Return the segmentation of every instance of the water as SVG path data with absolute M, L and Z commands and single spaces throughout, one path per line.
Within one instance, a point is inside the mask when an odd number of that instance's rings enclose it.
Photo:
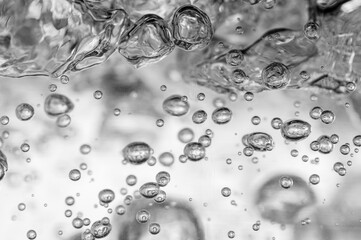
M 126 240 L 157 239 L 251 239 L 255 240 L 360 239 L 359 173 L 360 119 L 360 35 L 357 31 L 360 24 L 360 1 L 243 0 L 239 1 L 173 0 L 128 1 L 122 0 L 52 0 L 36 1 L 4 0 L 0 5 L 0 189 L 3 196 L 0 201 L 1 224 L 6 230 L 4 239 L 48 239 L 59 238 L 73 240 L 118 239 Z

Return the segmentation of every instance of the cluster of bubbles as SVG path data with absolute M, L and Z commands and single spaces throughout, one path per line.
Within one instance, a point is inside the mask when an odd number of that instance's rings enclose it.
M 166 195 L 165 191 L 161 190 L 160 187 L 164 187 L 167 186 L 170 181 L 170 175 L 167 171 L 162 171 L 156 174 L 156 182 L 148 182 L 144 184 L 139 188 L 139 192 L 141 196 L 148 199 L 153 198 L 156 203 L 163 203 L 166 199 Z
M 317 120 L 317 119 L 321 119 L 322 122 L 326 124 L 330 124 L 334 122 L 335 118 L 335 114 L 332 111 L 328 110 L 323 110 L 321 107 L 317 106 L 311 109 L 309 114 L 311 118 Z

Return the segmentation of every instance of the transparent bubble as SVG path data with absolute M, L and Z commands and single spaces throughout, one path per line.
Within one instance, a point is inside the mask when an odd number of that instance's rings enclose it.
M 292 178 L 287 176 L 284 176 L 280 178 L 280 184 L 283 188 L 287 189 L 293 186 L 293 180 Z
M 23 103 L 18 105 L 15 112 L 16 112 L 16 116 L 19 120 L 24 121 L 26 121 L 32 118 L 34 114 L 34 109 L 31 105 L 26 103 Z
M 242 26 L 237 26 L 235 29 L 235 31 L 239 34 L 244 34 L 244 30 Z
M 259 125 L 261 122 L 261 118 L 258 116 L 253 116 L 251 119 L 252 124 L 257 125 Z
M 200 124 L 204 123 L 207 119 L 207 113 L 203 110 L 199 110 L 195 112 L 194 113 L 192 116 L 192 121 L 196 124 Z
M 330 124 L 334 122 L 335 118 L 335 116 L 333 112 L 328 110 L 324 111 L 323 111 L 321 115 L 321 121 L 326 124 Z
M 82 233 L 82 239 L 80 240 L 94 240 L 95 238 L 92 233 L 91 233 L 89 229 L 86 230 L 86 231 Z
M 20 149 L 24 152 L 28 152 L 30 149 L 30 145 L 27 143 L 23 143 L 20 147 Z
M 78 217 L 77 217 L 73 219 L 72 223 L 73 227 L 77 229 L 82 228 L 84 224 L 82 219 Z
M 71 117 L 67 114 L 62 114 L 64 115 L 60 115 L 57 119 L 56 123 L 58 127 L 63 128 L 68 127 L 71 122 Z
M 310 77 L 309 73 L 306 71 L 301 71 L 300 73 L 300 77 L 304 80 L 308 80 Z
M 197 49 L 201 49 L 207 46 L 210 42 L 213 37 L 213 28 L 210 20 L 207 14 L 200 9 L 193 5 L 184 5 L 177 9 L 173 16 L 172 23 L 171 21 L 173 31 L 172 32 L 175 44 L 176 45 L 181 48 L 188 51 L 192 51 Z
M 87 144 L 84 144 L 80 146 L 80 152 L 85 155 L 90 153 L 91 151 L 91 146 Z
M 243 151 L 244 155 L 248 157 L 252 156 L 254 152 L 254 148 L 250 146 L 246 147 L 243 149 Z
M 178 95 L 172 95 L 164 100 L 163 103 L 163 110 L 169 114 L 173 116 L 182 116 L 188 113 L 190 107 L 189 103 L 182 98 L 182 96 Z
M 312 108 L 309 114 L 312 119 L 316 119 L 315 120 L 320 118 L 323 111 L 324 110 L 320 107 L 316 106 L 317 107 Z
M 231 239 L 235 237 L 235 232 L 233 231 L 229 231 L 228 234 L 227 234 L 230 239 L 231 237 Z
M 187 156 L 182 154 L 182 155 L 179 156 L 179 160 L 182 164 L 183 163 L 187 162 L 188 159 Z
M 164 125 L 164 120 L 162 119 L 157 119 L 156 121 L 156 125 L 159 127 L 163 127 Z
M 159 172 L 156 176 L 156 182 L 157 182 L 159 186 L 163 187 L 167 185 L 170 181 L 170 175 L 169 173 L 165 171 L 163 171 Z
M 149 145 L 143 142 L 134 142 L 129 144 L 123 149 L 123 153 L 124 159 L 128 161 L 132 164 L 141 164 L 148 160 L 150 158 L 151 154 L 151 149 Z
M 269 89 L 275 90 L 276 89 L 281 89 L 286 88 L 290 81 L 290 74 L 288 68 L 283 64 L 278 62 L 274 62 L 264 68 L 262 72 L 262 76 L 263 84 Z
M 66 205 L 70 206 L 74 205 L 75 201 L 74 197 L 70 196 L 69 196 L 67 197 L 66 197 L 65 201 Z
M 299 153 L 298 150 L 294 149 L 292 150 L 291 151 L 291 156 L 293 157 L 297 157 Z
M 60 78 L 60 82 L 63 84 L 68 84 L 69 82 L 69 77 L 65 75 L 61 75 Z
M 167 86 L 165 85 L 161 85 L 160 88 L 161 91 L 166 91 L 167 90 Z
M 283 122 L 280 118 L 276 117 L 275 119 L 274 117 L 271 121 L 271 124 L 272 128 L 276 129 L 277 130 L 281 128 L 283 123 Z
M 185 128 L 181 129 L 178 133 L 178 139 L 183 143 L 187 143 L 193 140 L 194 138 L 194 133 L 192 129 L 188 128 Z
M 311 125 L 308 123 L 304 121 L 296 119 L 292 119 L 294 120 L 289 120 L 283 123 L 281 129 L 282 136 L 287 140 L 292 141 L 297 141 L 302 140 L 306 138 L 310 135 L 311 131 Z
M 152 182 L 148 182 L 148 183 L 143 184 L 139 189 L 140 194 L 144 197 L 147 198 L 152 198 L 156 196 L 159 192 L 159 185 L 156 183 Z
M 150 218 L 150 214 L 147 210 L 143 209 L 141 210 L 139 210 L 136 214 L 136 219 L 138 223 L 146 223 Z
M 1 116 L 0 119 L 0 123 L 3 125 L 7 125 L 9 122 L 9 117 L 7 116 Z
M 255 224 L 252 225 L 252 229 L 255 231 L 258 231 L 260 228 L 260 224 L 255 223 Z
M 147 164 L 150 166 L 153 166 L 157 163 L 157 159 L 153 156 L 152 156 L 147 160 Z
M 353 139 L 353 143 L 355 146 L 360 147 L 361 145 L 361 135 L 356 135 Z
M 206 153 L 204 146 L 202 144 L 195 142 L 190 142 L 185 146 L 183 151 L 185 156 L 187 156 L 188 159 L 192 161 L 198 161 L 204 158 Z
M 316 185 L 320 182 L 320 178 L 319 175 L 315 174 L 312 174 L 309 178 L 309 182 L 314 185 Z
M 320 147 L 320 143 L 317 141 L 312 141 L 310 144 L 310 146 L 311 150 L 316 151 L 318 151 Z
M 244 60 L 244 56 L 242 50 L 238 49 L 233 49 L 229 51 L 228 52 L 226 56 L 226 60 L 227 64 L 234 67 L 240 65 L 243 60 Z
M 319 37 L 319 32 L 318 34 L 319 29 L 319 25 L 316 23 L 311 21 L 306 24 L 305 23 L 304 29 L 304 33 L 307 38 L 311 40 L 317 40 Z
M 355 91 L 357 86 L 356 83 L 352 82 L 348 82 L 346 85 L 346 88 L 348 92 L 352 92 Z
M 105 189 L 101 190 L 98 194 L 98 198 L 101 203 L 108 203 L 112 202 L 115 198 L 115 194 L 113 190 L 109 189 Z
M 203 101 L 205 98 L 205 94 L 204 93 L 200 93 L 197 95 L 197 99 L 200 101 Z
M 89 218 L 84 218 L 83 221 L 84 226 L 86 226 L 90 225 L 91 222 Z
M 160 17 L 154 14 L 145 14 L 131 26 L 121 38 L 118 45 L 118 50 L 121 55 L 126 58 L 127 61 L 137 68 L 153 62 L 158 62 L 172 52 L 174 48 L 174 43 L 173 43 L 170 29 L 166 21 Z
M 67 209 L 64 213 L 65 216 L 69 218 L 70 217 L 72 216 L 72 211 L 68 209 L 68 211 Z
M 340 152 L 344 155 L 345 155 L 349 154 L 351 149 L 350 148 L 348 144 L 344 144 L 340 146 Z
M 158 192 L 157 196 L 154 197 L 154 200 L 155 202 L 160 204 L 161 203 L 165 202 L 166 198 L 166 192 L 162 190 L 159 190 L 159 194 Z
M 111 231 L 112 230 L 112 226 L 108 218 L 103 218 L 102 220 L 94 222 L 91 227 L 91 231 L 92 235 L 96 238 L 103 238 L 107 236 Z
M 205 147 L 209 147 L 211 145 L 212 139 L 207 135 L 202 135 L 198 140 L 199 144 L 200 143 Z
M 333 134 L 330 136 L 330 140 L 333 144 L 337 144 L 339 141 L 339 136 L 337 134 Z
M 261 151 L 272 150 L 274 143 L 272 138 L 269 134 L 261 132 L 256 132 L 248 134 L 244 136 L 243 135 L 242 141 L 245 146 L 249 146 L 252 147 L 253 150 L 257 151 Z
M 246 92 L 244 95 L 244 99 L 247 101 L 252 101 L 254 97 L 254 94 L 251 92 Z
M 319 144 L 319 149 L 318 151 L 322 153 L 327 154 L 331 152 L 332 152 L 333 148 L 333 145 L 329 137 L 325 135 L 321 136 L 317 139 L 317 141 Z
M 74 105 L 69 98 L 64 95 L 54 93 L 47 96 L 44 103 L 44 111 L 50 116 L 58 116 L 67 113 L 71 112 L 74 108 Z
M 334 171 L 338 173 L 339 169 L 344 168 L 344 165 L 340 162 L 336 162 L 333 167 Z
M 50 84 L 48 88 L 50 92 L 55 92 L 57 89 L 57 85 L 55 84 Z
M 229 109 L 225 107 L 220 107 L 222 108 L 217 108 L 217 109 L 213 111 L 212 115 L 212 119 L 214 123 L 219 124 L 225 124 L 229 122 L 231 120 L 232 116 L 232 111 Z
M 103 96 L 103 92 L 99 90 L 97 90 L 93 93 L 93 97 L 98 100 L 102 98 Z
M 123 205 L 119 205 L 115 208 L 115 212 L 119 215 L 124 215 L 126 212 L 126 210 L 124 206 Z
M 149 232 L 154 235 L 158 234 L 160 231 L 160 225 L 157 223 L 153 223 L 149 224 Z
M 121 112 L 122 111 L 118 108 L 115 108 L 113 112 L 114 116 L 119 116 Z
M 78 181 L 81 177 L 81 172 L 77 169 L 72 169 L 69 173 L 69 179 L 73 181 Z
M 225 197 L 229 197 L 231 194 L 231 189 L 227 187 L 225 187 L 221 189 L 221 194 Z
M 341 176 L 345 176 L 346 174 L 346 169 L 343 167 L 339 168 L 339 169 L 337 173 Z
M 172 153 L 168 152 L 165 152 L 161 154 L 160 155 L 158 158 L 159 162 L 164 166 L 172 166 L 174 162 L 174 157 Z
M 240 84 L 247 80 L 248 80 L 248 78 L 246 74 L 243 70 L 239 69 L 235 69 L 232 73 L 232 78 L 231 76 L 232 81 L 236 84 Z
M 126 182 L 129 186 L 133 186 L 136 185 L 137 181 L 137 177 L 134 175 L 128 175 L 126 178 Z
M 35 230 L 29 230 L 26 235 L 27 235 L 27 238 L 31 240 L 35 239 L 37 236 L 37 234 Z
M 19 203 L 18 206 L 18 210 L 20 211 L 24 211 L 26 209 L 26 205 L 23 203 Z

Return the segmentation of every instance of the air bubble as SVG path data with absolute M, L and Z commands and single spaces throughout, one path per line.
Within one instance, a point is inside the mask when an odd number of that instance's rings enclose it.
M 281 177 L 279 181 L 281 186 L 282 187 L 286 189 L 287 189 L 293 186 L 293 180 L 292 178 L 287 176 L 282 176 L 284 177 Z
M 44 111 L 50 116 L 59 116 L 59 115 L 71 112 L 74 108 L 74 105 L 69 98 L 64 95 L 54 93 L 47 96 L 44 103 Z
M 166 152 L 162 153 L 158 158 L 159 162 L 160 163 L 164 166 L 168 166 L 168 167 L 173 165 L 174 161 L 174 157 L 172 153 L 168 152 Z
M 277 130 L 281 128 L 283 123 L 283 122 L 280 118 L 276 117 L 275 119 L 274 117 L 271 121 L 271 124 L 272 128 L 276 129 Z
M 24 121 L 26 121 L 32 118 L 34 114 L 34 109 L 31 105 L 26 103 L 21 103 L 23 104 L 19 104 L 16 109 L 16 116 L 19 120 Z
M 290 81 L 290 74 L 288 68 L 283 64 L 278 62 L 274 62 L 267 66 L 263 69 L 262 74 L 263 84 L 269 89 L 275 90 L 276 89 L 281 89 L 286 88 Z
M 35 239 L 37 236 L 37 234 L 35 230 L 29 230 L 26 235 L 27 235 L 27 238 L 31 240 Z
M 190 107 L 189 103 L 182 98 L 182 96 L 178 95 L 172 95 L 163 101 L 163 110 L 169 114 L 173 116 L 182 116 L 188 113 Z
M 312 174 L 309 178 L 309 182 L 314 185 L 316 185 L 320 182 L 320 178 L 319 175 L 315 174 Z
M 320 118 L 323 111 L 321 107 L 315 106 L 317 107 L 312 108 L 309 114 L 312 119 L 316 119 L 315 120 Z
M 160 225 L 157 223 L 151 223 L 149 226 L 149 232 L 154 235 L 158 234 L 160 231 Z
M 127 185 L 132 186 L 136 185 L 137 181 L 137 177 L 134 175 L 129 175 L 126 177 L 126 181 Z
M 165 171 L 163 171 L 159 172 L 156 176 L 156 181 L 159 186 L 164 187 L 170 182 L 170 175 L 169 173 Z
M 56 123 L 58 127 L 63 128 L 68 127 L 71 122 L 71 118 L 68 114 L 65 114 L 61 115 L 57 118 Z
M 151 182 L 149 182 L 144 184 L 140 187 L 139 191 L 142 196 L 146 198 L 152 198 L 156 196 L 159 192 L 159 185 L 157 183 Z
M 154 197 L 154 201 L 157 203 L 161 204 L 161 203 L 165 202 L 166 198 L 166 192 L 162 190 L 159 190 L 159 194 L 158 192 L 157 196 Z
M 72 169 L 69 173 L 69 179 L 73 181 L 78 181 L 81 177 L 81 172 L 77 169 Z
M 138 223 L 146 223 L 150 218 L 150 214 L 147 210 L 143 209 L 141 210 L 139 210 L 136 214 L 136 219 Z
M 256 151 L 261 151 L 272 150 L 274 143 L 272 138 L 269 134 L 261 132 L 256 132 L 248 134 L 244 136 L 243 135 L 242 141 L 245 146 L 249 146 Z
M 198 161 L 204 158 L 206 153 L 205 150 L 204 146 L 202 144 L 195 142 L 190 142 L 192 143 L 188 143 L 184 148 L 184 155 L 187 156 L 188 159 L 192 161 Z
M 335 118 L 335 116 L 333 112 L 328 110 L 324 111 L 323 111 L 320 118 L 321 118 L 321 121 L 326 124 L 330 124 L 334 122 Z
M 101 203 L 105 203 L 106 204 L 111 202 L 115 199 L 115 195 L 114 191 L 113 191 L 110 189 L 105 189 L 101 190 L 98 194 L 98 198 Z
M 229 197 L 231 194 L 231 189 L 227 187 L 225 187 L 221 189 L 221 194 L 225 197 Z
M 226 60 L 227 64 L 234 67 L 240 65 L 244 58 L 242 50 L 238 49 L 233 49 L 229 51 L 226 56 Z
M 7 125 L 9 122 L 9 117 L 7 116 L 1 116 L 0 119 L 0 123 L 3 125 Z
M 296 119 L 292 120 L 289 120 L 283 123 L 281 129 L 282 136 L 287 140 L 292 141 L 298 141 L 302 140 L 306 138 L 310 135 L 311 131 L 311 125 L 308 123 L 304 121 Z
M 202 144 L 205 148 L 209 147 L 211 145 L 212 139 L 207 135 L 202 135 L 198 140 L 198 142 Z
M 94 222 L 91 227 L 91 231 L 92 235 L 96 238 L 103 238 L 105 237 L 111 232 L 112 226 L 110 223 L 109 219 L 105 217 L 102 220 Z
M 217 108 L 217 109 L 213 111 L 212 115 L 212 119 L 214 123 L 219 124 L 225 124 L 229 122 L 231 120 L 232 116 L 232 111 L 229 109 L 225 107 L 220 107 L 222 108 Z
M 319 25 L 317 23 L 313 22 L 308 22 L 304 27 L 304 33 L 307 38 L 311 40 L 317 40 L 319 37 L 319 32 L 318 34 L 319 29 Z
M 129 144 L 123 149 L 123 153 L 124 159 L 128 161 L 132 164 L 141 164 L 148 160 L 150 158 L 151 154 L 151 149 L 149 145 L 143 142 L 134 142 Z
M 204 123 L 207 119 L 207 113 L 203 110 L 199 110 L 195 112 L 194 113 L 192 116 L 192 121 L 196 124 L 200 124 Z
M 261 118 L 258 116 L 253 116 L 251 119 L 252 124 L 255 125 L 259 125 L 261 122 Z

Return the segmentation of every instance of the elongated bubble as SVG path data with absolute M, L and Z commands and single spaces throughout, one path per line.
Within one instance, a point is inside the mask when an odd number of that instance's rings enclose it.
M 185 146 L 183 151 L 185 156 L 187 156 L 189 160 L 194 161 L 198 161 L 204 158 L 206 153 L 205 148 L 201 143 L 196 142 L 193 142 L 189 143 Z
M 152 198 L 156 196 L 159 192 L 159 185 L 156 183 L 152 182 L 148 182 L 148 183 L 143 184 L 139 189 L 140 194 L 144 197 L 147 198 Z
M 183 97 L 179 95 L 172 95 L 164 100 L 163 105 L 163 107 L 164 111 L 173 116 L 182 116 L 188 113 L 190 106 L 188 102 L 186 101 L 184 101 Z
M 261 151 L 272 150 L 272 149 L 274 145 L 273 139 L 269 134 L 261 132 L 255 132 L 245 135 L 242 139 L 243 143 L 245 146 L 249 146 L 253 148 L 253 149 L 257 151 Z
M 64 95 L 53 93 L 55 94 L 51 94 L 46 97 L 44 105 L 44 109 L 47 114 L 51 116 L 59 116 L 59 115 L 67 113 L 73 110 L 74 106 L 74 105 L 70 100 L 69 98 Z
M 162 18 L 156 15 L 152 14 L 147 14 L 140 18 L 124 35 L 121 39 L 118 46 L 119 53 L 125 57 L 131 64 L 138 68 L 148 63 L 154 62 L 158 62 L 174 50 L 174 45 L 168 25 Z
M 212 119 L 214 123 L 219 124 L 225 124 L 229 122 L 231 120 L 232 116 L 232 111 L 228 108 L 224 107 L 220 107 L 215 110 L 214 111 L 212 114 Z
M 91 227 L 91 231 L 92 235 L 96 238 L 103 238 L 107 236 L 111 231 L 112 230 L 112 226 L 110 223 L 109 219 L 105 217 L 101 220 L 94 222 Z
M 293 141 L 298 141 L 302 140 L 306 138 L 310 135 L 311 131 L 311 125 L 308 123 L 302 120 L 296 119 L 292 119 L 294 120 L 289 120 L 283 123 L 281 130 L 282 135 L 286 140 Z
M 128 144 L 123 150 L 123 155 L 125 160 L 129 161 L 132 164 L 141 164 L 145 162 L 150 158 L 151 154 L 151 149 L 149 145 L 143 142 L 135 142 Z

